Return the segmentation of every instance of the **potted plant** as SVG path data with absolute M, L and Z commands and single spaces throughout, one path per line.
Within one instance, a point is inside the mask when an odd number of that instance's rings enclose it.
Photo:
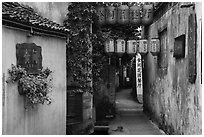
M 49 68 L 43 69 L 38 73 L 36 74 L 29 74 L 25 69 L 18 65 L 18 66 L 12 64 L 11 70 L 10 68 L 7 72 L 11 75 L 10 76 L 7 81 L 9 83 L 13 83 L 17 82 L 18 84 L 18 90 L 20 95 L 25 95 L 28 100 L 29 104 L 33 105 L 32 106 L 36 104 L 49 104 L 51 103 L 51 99 L 48 95 L 52 88 L 52 79 L 51 75 L 52 71 Z

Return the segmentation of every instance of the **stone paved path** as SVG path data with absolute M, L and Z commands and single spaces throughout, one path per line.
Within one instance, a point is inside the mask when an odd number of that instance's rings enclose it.
M 116 98 L 116 112 L 117 110 L 116 118 L 112 121 L 110 122 L 109 135 L 164 135 L 164 132 L 163 132 L 155 125 L 150 121 L 148 119 L 144 113 L 143 112 L 142 104 L 139 104 L 134 101 L 132 96 L 131 95 L 131 91 L 130 89 L 126 89 L 117 93 Z

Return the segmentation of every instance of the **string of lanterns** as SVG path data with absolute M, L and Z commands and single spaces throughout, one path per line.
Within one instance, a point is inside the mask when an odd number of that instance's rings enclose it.
M 117 24 L 122 25 L 127 25 L 129 24 L 135 26 L 139 26 L 143 25 L 145 26 L 151 24 L 153 21 L 153 11 L 154 7 L 153 3 L 137 4 L 121 4 L 113 3 L 115 4 L 107 5 L 101 5 L 97 7 L 98 23 L 100 25 L 107 25 L 105 24 L 113 25 Z M 138 40 L 127 38 L 130 40 L 125 41 L 124 39 L 120 38 L 115 40 L 111 38 L 108 38 L 105 43 L 105 51 L 110 57 L 114 52 L 115 54 L 116 52 L 119 57 L 120 62 L 121 62 L 121 58 L 125 52 L 131 56 L 135 56 L 137 52 L 138 53 L 142 54 L 140 55 L 144 55 L 149 52 L 154 56 L 158 55 L 160 51 L 160 40 L 155 38 L 156 39 L 150 39 L 149 41 L 146 39 L 142 39 Z M 110 58 L 109 59 L 109 64 L 110 62 Z M 148 47 L 149 44 L 149 49 Z
M 110 38 L 106 40 L 105 45 L 105 52 L 110 56 L 114 53 L 118 53 L 116 54 L 120 57 L 122 57 L 123 54 L 126 53 L 130 55 L 134 55 L 138 52 L 142 55 L 144 55 L 148 53 L 149 52 L 154 56 L 158 55 L 158 54 L 160 51 L 160 40 L 155 38 L 154 38 L 149 41 L 146 39 L 137 40 L 131 39 L 127 41 L 126 41 L 123 39 L 119 39 L 115 40 Z M 148 44 L 151 45 L 149 47 L 148 49 Z
M 97 14 L 99 18 L 98 20 L 98 24 L 100 25 L 111 24 L 111 25 L 118 24 L 125 25 L 123 24 L 140 25 L 150 25 L 153 20 L 153 9 L 154 5 L 152 4 L 146 4 L 142 5 L 134 5 L 130 6 L 126 5 L 122 5 L 116 6 L 118 5 L 112 6 L 114 5 L 107 6 L 101 5 L 97 7 Z

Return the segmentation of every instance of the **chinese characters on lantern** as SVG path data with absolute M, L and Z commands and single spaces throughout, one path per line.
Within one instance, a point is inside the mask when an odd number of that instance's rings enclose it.
M 160 49 L 160 40 L 158 39 L 151 39 L 150 42 L 150 51 L 152 54 L 153 55 L 157 55 L 159 53 Z
M 126 47 L 125 44 L 125 40 L 121 39 L 117 39 L 116 42 L 116 53 L 125 53 L 126 49 L 124 48 Z
M 130 7 L 126 5 L 121 5 L 118 7 L 110 6 L 106 6 L 108 7 L 102 6 L 97 8 L 97 14 L 99 17 L 98 23 L 102 25 L 103 24 L 117 24 L 115 23 L 122 24 L 127 24 L 129 23 L 133 25 L 148 25 L 152 23 L 153 19 L 153 4 L 147 4 L 149 5 L 144 5 L 141 7 L 137 5 L 130 6 Z
M 117 21 L 117 12 L 116 7 L 111 6 L 107 6 L 109 7 L 106 7 L 106 23 L 111 24 L 115 24 Z
M 127 43 L 127 53 L 130 54 L 135 54 L 136 52 L 136 45 L 137 47 L 136 43 L 137 45 L 136 40 L 128 40 Z
M 102 7 L 98 7 L 97 10 L 97 14 L 99 18 L 98 17 L 98 22 L 101 26 L 102 25 L 105 23 L 105 8 L 101 6 Z
M 112 39 L 108 39 L 107 41 L 106 39 L 105 46 L 105 52 L 108 53 L 114 53 L 114 40 Z
M 148 48 L 148 40 L 144 39 L 140 40 L 138 40 L 137 43 L 139 45 L 137 45 L 139 49 L 139 52 L 142 54 L 146 54 L 148 51 L 147 46 Z
M 127 24 L 129 21 L 129 7 L 126 5 L 121 5 L 118 9 L 118 23 L 121 24 Z
M 139 6 L 131 6 L 129 12 L 129 19 L 131 24 L 135 25 L 139 25 L 141 23 L 141 19 L 140 8 Z

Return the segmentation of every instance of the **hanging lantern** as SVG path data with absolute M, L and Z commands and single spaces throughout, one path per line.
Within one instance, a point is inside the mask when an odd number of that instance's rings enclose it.
M 150 52 L 153 53 L 151 54 L 155 56 L 158 55 L 159 51 L 160 53 L 160 40 L 155 38 L 153 39 L 151 39 L 150 42 Z
M 97 14 L 99 18 L 98 19 L 98 24 L 101 25 L 105 24 L 105 8 L 102 6 L 98 7 L 97 8 Z
M 142 24 L 144 25 L 148 25 L 152 23 L 153 19 L 153 4 L 148 4 L 150 5 L 145 5 L 143 6 L 142 15 Z
M 125 47 L 125 40 L 121 39 L 117 39 L 116 42 L 116 52 L 119 56 L 120 57 L 124 54 L 126 50 Z
M 114 52 L 114 40 L 110 38 L 111 39 L 107 39 L 105 43 L 105 52 L 109 55 L 113 54 Z
M 126 5 L 122 5 L 118 7 L 118 23 L 121 24 L 128 24 L 129 20 L 129 7 Z
M 116 7 L 112 6 L 108 6 L 107 8 L 106 6 L 106 23 L 109 24 L 115 24 L 117 20 L 117 12 Z
M 137 46 L 139 53 L 143 54 L 143 55 L 147 53 L 148 40 L 144 39 L 140 40 L 137 41 Z
M 135 5 L 134 5 L 130 7 L 129 14 L 129 20 L 132 25 L 139 25 L 141 22 L 141 18 L 140 7 Z
M 135 40 L 128 40 L 127 43 L 127 53 L 131 55 L 134 55 L 135 54 L 137 49 L 136 50 L 137 45 L 137 41 Z

